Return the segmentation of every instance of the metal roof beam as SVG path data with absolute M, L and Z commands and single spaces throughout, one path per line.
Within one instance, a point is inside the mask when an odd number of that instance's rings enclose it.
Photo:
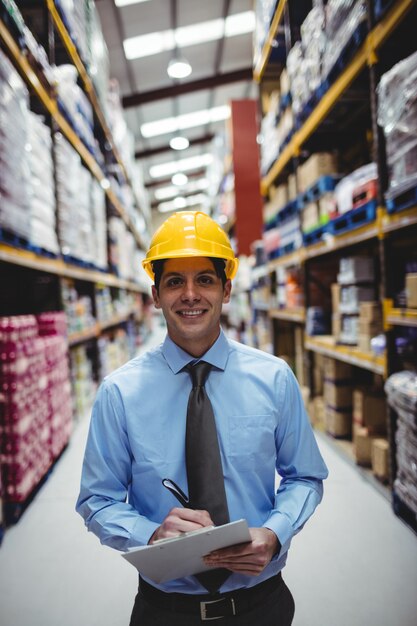
M 252 80 L 253 76 L 252 71 L 252 67 L 248 67 L 226 73 L 219 74 L 196 80 L 177 84 L 162 88 L 141 93 L 137 93 L 122 97 L 122 104 L 125 109 L 134 107 L 159 100 L 183 95 L 201 90 L 210 89 L 232 83 L 237 82 Z

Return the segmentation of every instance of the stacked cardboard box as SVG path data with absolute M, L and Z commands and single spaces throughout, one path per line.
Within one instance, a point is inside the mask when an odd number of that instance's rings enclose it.
M 359 307 L 358 346 L 361 351 L 366 352 L 371 352 L 371 339 L 383 331 L 382 316 L 381 306 L 379 302 L 361 302 Z
M 407 307 L 412 308 L 417 308 L 417 273 L 407 273 L 406 276 L 406 282 L 405 287 L 406 293 Z
M 387 439 L 377 437 L 372 440 L 371 455 L 372 471 L 375 476 L 384 482 L 388 481 L 389 477 L 389 443 Z
M 374 269 L 374 260 L 370 257 L 358 256 L 341 258 L 337 280 L 340 287 L 338 308 L 340 315 L 340 332 L 338 338 L 338 342 L 350 345 L 357 345 L 359 340 L 359 311 L 361 303 L 366 302 L 375 301 L 375 289 L 374 282 L 375 278 Z
M 324 389 L 325 417 L 326 431 L 334 437 L 348 437 L 351 435 L 352 423 L 352 366 L 346 363 L 325 356 L 324 361 Z
M 299 191 L 303 193 L 305 191 L 310 187 L 322 176 L 327 175 L 336 174 L 338 170 L 338 164 L 336 154 L 323 152 L 325 153 L 316 153 L 311 155 L 297 170 L 297 175 L 299 187 Z
M 386 400 L 384 396 L 374 392 L 363 389 L 356 389 L 353 393 L 353 451 L 357 463 L 366 466 L 371 466 L 372 462 L 372 450 L 374 440 L 384 434 L 386 430 L 386 421 L 387 417 Z

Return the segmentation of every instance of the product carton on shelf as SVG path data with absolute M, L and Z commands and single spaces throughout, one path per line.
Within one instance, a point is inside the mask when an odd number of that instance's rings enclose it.
M 331 284 L 331 293 L 332 309 L 333 313 L 338 313 L 340 308 L 341 289 L 341 285 L 338 283 L 335 283 Z
M 370 434 L 384 434 L 386 429 L 387 414 L 386 411 L 386 400 L 384 396 L 373 393 L 363 389 L 355 389 L 353 393 L 353 417 L 355 424 L 366 427 Z
M 352 417 L 350 408 L 342 409 L 337 409 L 326 404 L 325 409 L 325 428 L 328 433 L 334 437 L 339 437 L 341 438 L 350 437 L 352 428 Z
M 375 297 L 375 290 L 373 286 L 343 285 L 341 286 L 339 312 L 350 314 L 359 313 L 359 309 L 362 302 L 373 301 Z
M 406 281 L 405 286 L 407 303 L 407 307 L 412 308 L 417 308 L 417 273 L 410 273 L 406 275 Z
M 359 307 L 360 321 L 377 322 L 382 322 L 382 313 L 381 306 L 380 302 L 370 301 L 372 302 L 361 302 Z
M 321 176 L 335 174 L 338 168 L 336 156 L 331 153 L 323 152 L 321 153 L 316 153 L 310 156 L 298 169 L 298 179 L 301 193 L 305 191 L 317 181 Z
M 315 429 L 321 431 L 325 431 L 325 409 L 324 398 L 321 396 L 317 396 L 310 400 L 309 405 L 309 413 L 311 421 Z
M 372 470 L 375 476 L 384 481 L 387 481 L 389 477 L 389 444 L 387 440 L 383 438 L 375 438 L 372 440 L 371 451 L 371 458 Z
M 297 198 L 297 182 L 296 175 L 291 173 L 288 177 L 288 182 L 287 180 L 288 188 L 288 200 L 291 201 Z
M 324 357 L 323 361 L 324 371 L 324 376 L 326 380 L 334 382 L 343 381 L 350 381 L 352 377 L 353 367 L 349 364 L 330 357 Z
M 372 257 L 364 256 L 353 256 L 351 257 L 347 257 L 340 259 L 339 269 L 339 273 L 337 277 L 337 282 L 344 285 L 355 284 L 361 282 L 373 282 L 375 277 L 374 259 Z
M 280 78 L 280 92 L 282 96 L 284 96 L 290 92 L 290 82 L 287 70 L 284 68 L 281 73 Z
M 324 397 L 326 404 L 337 409 L 352 407 L 352 403 L 353 399 L 352 394 L 352 385 L 344 383 L 336 383 L 332 381 L 326 380 L 324 382 Z
M 358 465 L 371 466 L 372 444 L 375 437 L 369 434 L 369 432 L 367 428 L 363 426 L 358 426 L 355 422 L 353 425 L 353 454 Z

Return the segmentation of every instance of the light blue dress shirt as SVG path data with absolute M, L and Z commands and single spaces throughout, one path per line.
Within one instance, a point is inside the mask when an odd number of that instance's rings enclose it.
M 221 331 L 217 340 L 202 358 L 213 366 L 205 386 L 215 414 L 229 510 L 231 521 L 245 517 L 250 527 L 267 527 L 275 532 L 283 548 L 259 576 L 254 577 L 233 573 L 223 585 L 221 591 L 254 585 L 279 572 L 284 567 L 291 540 L 312 514 L 322 498 L 322 481 L 327 475 L 327 469 L 318 449 L 295 377 L 287 364 L 279 358 L 230 340 Z M 160 481 L 171 478 L 187 493 L 185 458 L 186 411 L 192 381 L 184 368 L 193 358 L 167 337 L 162 345 L 132 360 L 106 378 L 100 387 L 93 409 L 82 474 L 81 489 L 76 508 L 83 517 L 89 530 L 96 534 L 102 543 L 122 551 L 136 546 L 145 545 L 171 509 L 179 503 Z M 165 591 L 188 593 L 205 593 L 204 589 L 193 576 L 158 585 L 152 584 Z M 277 490 L 275 469 L 281 479 Z

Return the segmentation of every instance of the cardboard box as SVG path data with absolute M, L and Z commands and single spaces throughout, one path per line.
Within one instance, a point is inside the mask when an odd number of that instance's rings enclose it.
M 371 458 L 372 470 L 375 476 L 386 482 L 389 478 L 389 444 L 387 440 L 383 438 L 375 438 L 372 440 L 371 453 Z
M 341 284 L 352 284 L 363 281 L 374 281 L 375 275 L 374 261 L 373 257 L 363 256 L 353 256 L 351 257 L 345 257 L 340 259 L 339 270 L 337 281 Z
M 271 204 L 275 207 L 277 212 L 281 209 L 287 204 L 288 200 L 288 190 L 286 184 L 281 184 L 275 188 L 271 188 L 269 192 L 270 200 Z
M 352 416 L 350 410 L 343 410 L 345 411 L 338 410 L 333 407 L 326 405 L 325 408 L 325 428 L 328 433 L 335 437 L 350 437 L 352 429 Z
M 331 285 L 331 294 L 332 306 L 332 310 L 335 314 L 339 312 L 340 303 L 341 287 L 338 283 L 334 283 L 332 284 Z
M 284 68 L 281 73 L 280 78 L 280 92 L 282 96 L 284 96 L 290 92 L 290 82 L 287 70 Z
M 296 175 L 292 174 L 288 176 L 288 182 L 287 180 L 288 188 L 288 197 L 289 201 L 294 200 L 297 196 L 298 192 L 297 191 L 297 186 Z
M 357 340 L 357 344 L 359 351 L 367 353 L 371 353 L 371 338 L 373 338 L 369 335 L 359 334 Z
M 382 322 L 382 310 L 380 302 L 370 301 L 372 302 L 361 302 L 359 306 L 359 311 L 360 319 L 364 321 L 375 322 Z
M 374 438 L 369 433 L 367 427 L 358 426 L 355 422 L 353 425 L 353 453 L 357 464 L 365 466 L 371 466 L 372 443 Z
M 312 154 L 299 168 L 300 174 L 299 182 L 300 184 L 300 191 L 303 192 L 317 181 L 317 179 L 324 175 L 328 175 L 337 173 L 337 159 L 334 154 L 325 152 Z
M 373 337 L 381 333 L 383 329 L 382 326 L 382 320 L 374 320 L 362 319 L 360 314 L 359 316 L 358 325 L 358 330 L 359 334 L 367 335 Z
M 342 329 L 342 315 L 339 313 L 333 313 L 332 315 L 331 322 L 332 336 L 337 340 L 339 339 Z
M 352 386 L 349 384 L 337 384 L 331 381 L 325 380 L 323 388 L 324 393 L 323 393 L 326 404 L 336 409 L 351 407 L 353 399 L 352 394 Z
M 325 407 L 324 400 L 322 396 L 317 396 L 310 401 L 310 417 L 312 421 L 314 428 L 321 431 L 325 431 Z
M 338 381 L 350 381 L 352 377 L 353 367 L 349 364 L 330 357 L 324 357 L 323 365 L 324 367 L 324 375 L 326 380 L 335 382 Z
M 387 416 L 386 400 L 385 396 L 374 394 L 364 389 L 355 389 L 353 392 L 353 417 L 355 424 L 362 426 L 367 428 L 370 434 L 384 434 L 386 430 Z
M 317 202 L 310 202 L 305 204 L 302 210 L 301 216 L 302 224 L 302 231 L 306 233 L 312 231 L 320 225 L 319 208 Z
M 343 285 L 341 287 L 339 310 L 345 313 L 358 313 L 359 311 L 360 303 L 367 301 L 373 301 L 375 297 L 375 290 L 373 286 Z
M 407 308 L 417 308 L 417 273 L 406 274 L 406 280 L 405 285 L 407 304 Z

